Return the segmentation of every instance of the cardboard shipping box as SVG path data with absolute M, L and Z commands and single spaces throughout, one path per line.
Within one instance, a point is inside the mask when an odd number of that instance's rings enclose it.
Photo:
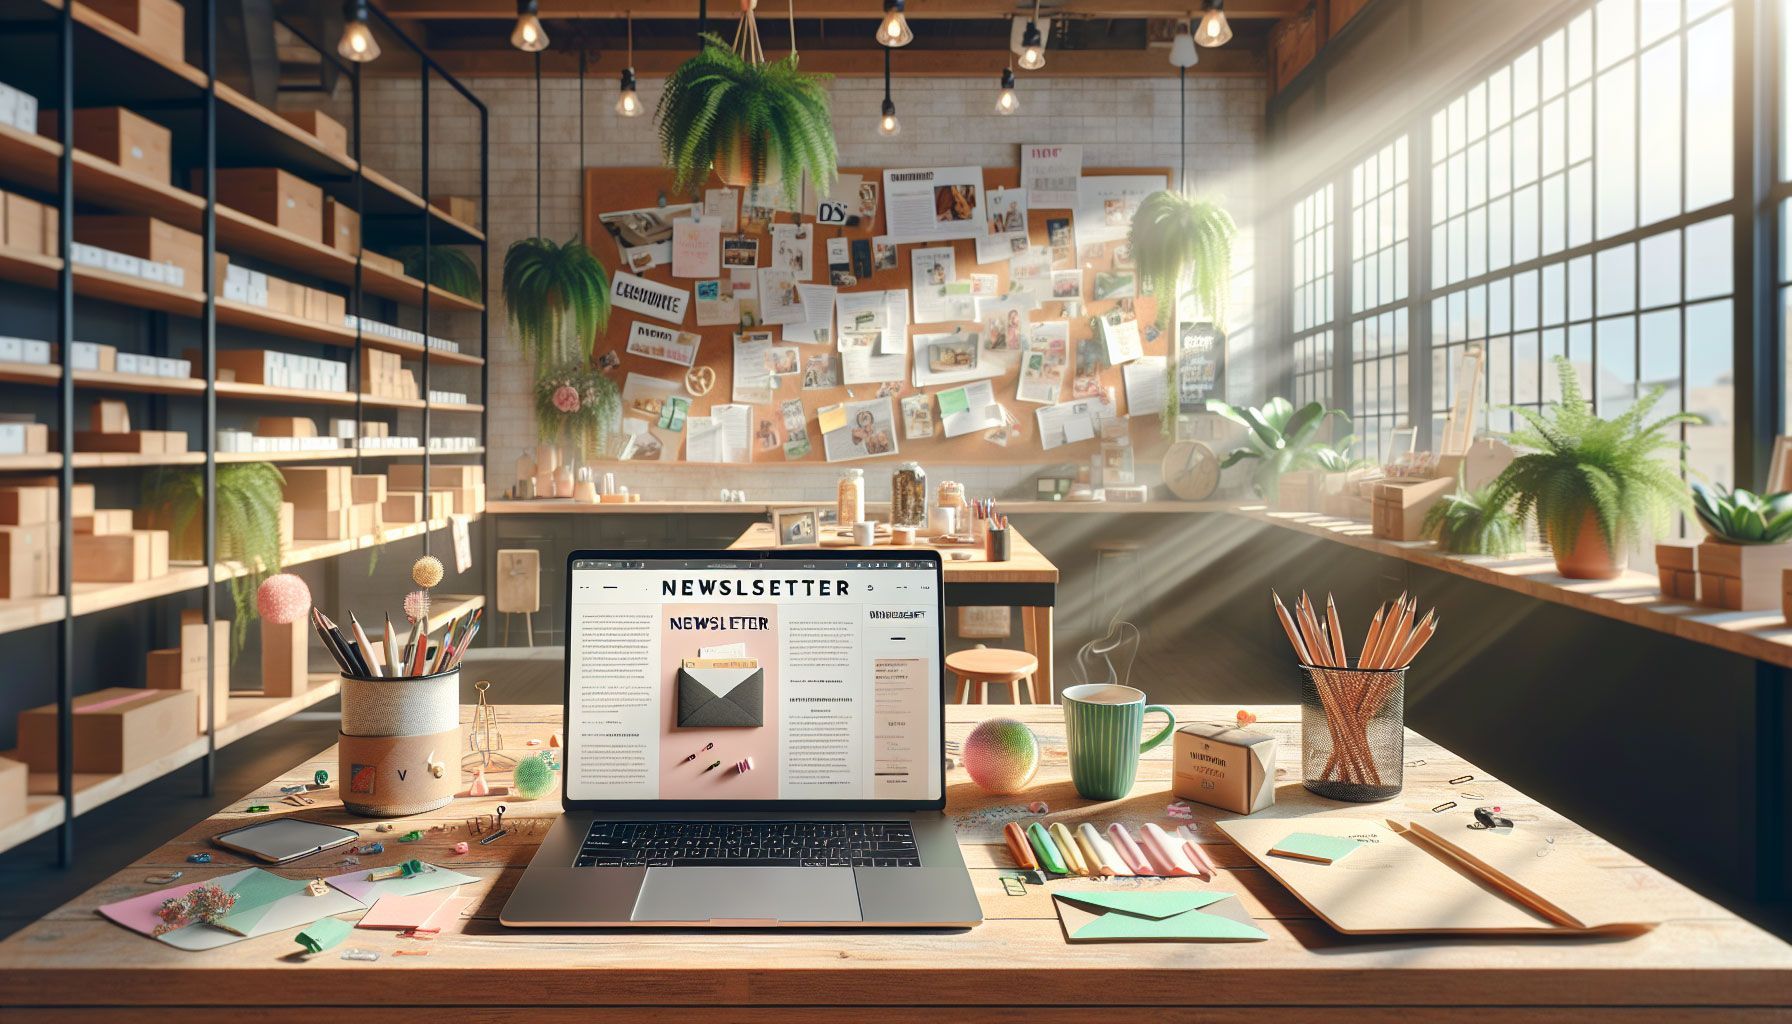
M 184 34 L 186 11 L 184 5 L 176 0 L 88 0 L 87 6 L 134 33 L 147 48 L 163 58 L 179 63 L 186 63 Z
M 294 504 L 296 510 L 319 509 L 337 509 L 346 505 L 351 501 L 353 472 L 351 466 L 292 466 L 281 470 L 285 480 L 284 492 L 286 499 Z
M 169 554 L 169 535 L 168 531 L 151 529 L 104 535 L 75 534 L 73 540 L 73 580 L 80 583 L 124 583 L 139 582 L 164 575 L 168 572 Z
M 388 477 L 380 474 L 356 474 L 351 477 L 352 500 L 356 503 L 382 503 L 386 500 L 388 492 Z
M 361 220 L 357 211 L 332 198 L 325 197 L 323 215 L 324 244 L 351 256 L 359 254 L 361 250 Z
M 1420 541 L 1422 524 L 1432 505 L 1457 489 L 1459 482 L 1455 476 L 1443 476 L 1424 480 L 1390 480 L 1375 484 L 1372 501 L 1372 534 L 1377 538 L 1402 541 Z
M 478 201 L 471 197 L 451 195 L 435 195 L 430 198 L 431 205 L 456 220 L 470 226 L 476 226 L 478 215 Z
M 202 239 L 200 235 L 152 217 L 136 215 L 83 215 L 75 217 L 74 236 L 76 241 L 156 262 L 170 263 L 180 268 L 183 274 L 181 288 L 191 292 L 204 292 Z
M 205 689 L 207 676 L 206 645 L 207 630 L 202 609 L 191 609 L 182 611 L 178 648 L 149 652 L 146 667 L 146 685 L 151 689 L 186 690 L 198 694 Z M 228 721 L 230 620 L 218 620 L 212 635 L 212 648 L 210 700 L 213 704 L 216 724 L 221 725 Z M 195 705 L 199 732 L 204 730 L 205 703 L 199 700 Z
M 47 224 L 47 217 L 56 212 L 30 198 L 12 193 L 0 192 L 0 237 L 5 247 L 41 255 L 51 254 L 46 248 Z
M 60 545 L 55 523 L 26 526 L 0 526 L 0 598 L 9 600 L 29 597 L 52 596 L 59 592 L 60 572 Z
M 0 758 L 0 822 L 13 822 L 22 819 L 26 812 L 29 768 L 23 761 Z
M 27 526 L 58 522 L 60 510 L 59 488 L 45 485 L 0 487 L 0 525 Z
M 308 417 L 277 417 L 263 416 L 258 418 L 254 433 L 258 436 L 269 437 L 304 438 L 314 438 L 318 436 L 315 421 Z
M 296 505 L 294 516 L 294 535 L 296 539 L 310 541 L 343 540 L 355 535 L 352 531 L 352 505 L 344 503 L 331 507 Z
M 74 517 L 74 531 L 79 534 L 106 535 L 129 532 L 134 529 L 134 510 L 128 509 L 96 509 L 92 514 Z M 174 557 L 171 547 L 171 558 Z
M 92 431 L 77 431 L 75 437 L 75 449 L 80 452 L 111 452 L 145 454 L 182 454 L 188 450 L 188 435 L 183 431 L 138 430 L 119 433 Z
M 73 760 L 75 772 L 115 774 L 144 766 L 188 743 L 199 735 L 196 725 L 197 691 L 140 689 L 112 687 L 74 698 L 73 724 Z M 57 767 L 57 706 L 52 704 L 21 711 L 18 720 L 18 753 L 33 772 L 54 772 Z
M 169 129 L 123 107 L 78 108 L 75 113 L 74 143 L 77 149 L 118 165 L 125 171 L 146 177 L 165 185 L 172 183 L 171 166 L 172 135 Z M 39 133 L 50 138 L 60 139 L 59 111 L 52 108 L 39 110 Z
M 474 487 L 483 488 L 485 481 L 483 465 L 473 464 L 452 465 L 433 463 L 430 467 L 430 484 L 433 489 L 448 489 Z M 388 471 L 388 483 L 392 490 L 408 491 L 421 490 L 423 486 L 423 466 L 419 462 L 393 464 Z
M 320 111 L 305 110 L 279 112 L 283 118 L 315 137 L 327 150 L 345 157 L 349 156 L 349 133 L 346 126 Z
M 1173 738 L 1172 792 L 1179 798 L 1192 800 L 1239 814 L 1250 814 L 1275 804 L 1275 764 L 1277 740 L 1271 735 L 1240 729 L 1228 724 L 1190 723 L 1178 728 Z
M 1665 541 L 1655 544 L 1655 558 L 1658 570 L 1659 583 L 1663 596 L 1667 598 L 1694 601 L 1698 600 L 1697 556 L 1700 545 L 1691 541 Z
M 320 188 L 286 171 L 275 168 L 219 168 L 216 172 L 218 199 L 222 204 L 312 241 L 327 244 L 323 234 L 323 194 Z

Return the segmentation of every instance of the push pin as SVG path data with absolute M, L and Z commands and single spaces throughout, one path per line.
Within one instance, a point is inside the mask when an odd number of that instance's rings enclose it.
M 187 855 L 187 862 L 197 864 L 211 864 L 213 859 L 211 853 L 202 852 Z
M 752 770 L 754 766 L 752 757 L 748 756 L 737 762 L 735 766 L 735 770 L 737 774 L 744 774 Z
M 314 773 L 313 780 L 313 785 L 317 788 L 326 788 L 329 784 L 329 773 L 325 770 L 319 769 Z
M 470 848 L 468 842 L 461 841 L 454 844 L 453 848 L 453 852 L 457 854 L 464 854 L 468 853 Z
M 412 830 L 399 837 L 399 842 L 406 843 L 416 842 L 422 839 L 423 835 L 420 830 Z
M 395 827 L 394 825 L 388 822 L 381 822 L 375 826 L 375 830 L 382 833 L 394 831 Z
M 384 852 L 384 847 L 382 842 L 377 841 L 364 845 L 358 848 L 356 852 L 362 855 L 376 855 Z

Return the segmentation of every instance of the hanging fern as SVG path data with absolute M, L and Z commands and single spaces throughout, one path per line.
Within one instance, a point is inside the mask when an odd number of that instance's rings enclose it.
M 827 94 L 821 83 L 832 76 L 801 73 L 795 52 L 778 61 L 755 63 L 734 52 L 718 35 L 706 34 L 702 51 L 679 66 L 667 79 L 656 114 L 663 159 L 674 176 L 674 191 L 689 194 L 703 188 L 715 166 L 756 186 L 764 183 L 773 169 L 779 171 L 784 196 L 794 208 L 799 202 L 803 176 L 824 196 L 837 176 L 837 152 Z
M 588 362 L 597 335 L 605 329 L 611 312 L 609 282 L 605 268 L 577 237 L 563 244 L 537 237 L 518 241 L 507 250 L 503 272 L 503 298 L 516 343 L 533 361 L 538 375 L 565 364 Z
M 1511 407 L 1529 426 L 1506 437 L 1514 446 L 1525 450 L 1498 477 L 1488 498 L 1490 505 L 1503 508 L 1511 504 L 1519 521 L 1533 519 L 1558 556 L 1573 550 L 1583 522 L 1590 512 L 1607 547 L 1615 553 L 1641 534 L 1663 532 L 1675 511 L 1692 512 L 1693 506 L 1680 475 L 1684 445 L 1668 433 L 1674 426 L 1705 422 L 1697 413 L 1672 413 L 1649 422 L 1648 418 L 1664 391 L 1654 387 L 1618 418 L 1607 420 L 1596 415 L 1583 395 L 1575 369 L 1568 360 L 1557 356 L 1561 398 L 1542 411 Z
M 480 295 L 481 271 L 472 256 L 463 249 L 445 246 L 428 246 L 428 282 L 466 299 L 477 300 Z M 423 279 L 425 275 L 425 246 L 406 246 L 394 250 L 393 256 L 403 261 L 405 274 L 414 278 Z
M 1230 214 L 1216 203 L 1187 197 L 1173 191 L 1158 191 L 1143 199 L 1132 221 L 1129 240 L 1141 288 L 1157 297 L 1157 322 L 1160 327 L 1169 325 L 1175 299 L 1186 279 L 1195 300 L 1206 317 L 1223 328 L 1231 274 L 1231 247 L 1238 228 Z
M 248 568 L 247 574 L 231 578 L 230 585 L 235 612 L 231 628 L 231 658 L 235 658 L 242 650 L 250 621 L 256 616 L 256 591 L 263 579 L 281 569 L 284 558 L 279 525 L 280 507 L 284 499 L 284 477 L 270 463 L 241 463 L 216 467 L 216 550 L 219 561 L 236 561 Z M 188 468 L 166 468 L 157 470 L 144 481 L 144 507 L 156 522 L 163 523 L 178 537 L 192 527 L 204 508 L 204 476 L 201 470 Z
M 620 407 L 620 394 L 615 382 L 601 372 L 577 363 L 553 370 L 538 379 L 535 390 L 534 411 L 540 438 L 545 442 L 568 441 L 587 457 L 593 457 L 606 446 L 611 429 L 617 424 Z

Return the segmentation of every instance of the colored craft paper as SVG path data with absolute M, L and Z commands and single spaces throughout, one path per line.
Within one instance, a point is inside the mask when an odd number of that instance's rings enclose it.
M 362 867 L 355 870 L 324 879 L 328 884 L 355 899 L 363 906 L 371 906 L 379 899 L 389 895 L 408 895 L 448 888 L 477 881 L 473 876 L 440 867 L 408 878 L 391 879 L 375 882 L 367 880 L 368 868 Z
M 1057 891 L 1053 898 L 1068 942 L 1155 941 L 1264 941 L 1269 936 L 1253 924 L 1237 896 L 1223 891 L 1149 890 Z
M 352 926 L 349 922 L 331 917 L 314 922 L 295 937 L 306 953 L 313 954 L 325 951 L 339 944 L 352 930 Z
M 323 896 L 313 896 L 306 892 L 306 881 L 284 879 L 259 868 L 250 868 L 209 879 L 186 882 L 97 908 L 101 915 L 124 927 L 177 948 L 190 951 L 216 948 L 248 938 L 306 925 L 325 917 L 359 909 L 363 905 L 346 893 L 332 891 Z M 231 922 L 239 931 L 203 924 L 194 924 L 155 937 L 154 930 L 161 922 L 155 913 L 165 900 L 184 897 L 190 890 L 210 883 L 238 895 L 238 903 L 220 922 Z
M 824 434 L 846 427 L 846 412 L 843 405 L 836 405 L 817 410 L 817 415 L 819 430 Z
M 1289 835 L 1270 849 L 1269 854 L 1327 864 L 1336 863 L 1358 849 L 1362 845 L 1352 838 L 1300 832 Z
M 453 896 L 453 890 L 439 889 L 421 893 L 381 895 L 355 926 L 364 929 L 383 929 L 400 930 L 420 928 Z

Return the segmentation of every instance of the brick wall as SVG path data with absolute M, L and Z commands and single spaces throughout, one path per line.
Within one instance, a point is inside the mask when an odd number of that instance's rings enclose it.
M 1007 119 L 995 115 L 996 77 L 899 79 L 892 92 L 904 127 L 899 138 L 885 139 L 874 128 L 883 90 L 881 79 L 839 79 L 830 84 L 840 160 L 846 166 L 1016 165 L 1022 142 L 1080 142 L 1089 166 L 1179 166 L 1177 81 L 1173 78 L 1116 80 L 1021 78 L 1022 111 Z M 1222 198 L 1244 227 L 1235 254 L 1235 281 L 1231 303 L 1230 398 L 1255 398 L 1252 218 L 1266 89 L 1259 79 L 1196 77 L 1187 85 L 1188 171 L 1193 191 Z M 577 80 L 549 79 L 542 84 L 543 145 L 540 196 L 543 233 L 563 239 L 579 230 L 581 203 L 580 166 L 642 167 L 659 163 L 653 118 L 623 119 L 614 114 L 615 82 L 593 78 L 586 82 L 585 152 L 580 159 Z M 535 87 L 532 79 L 474 78 L 465 83 L 490 109 L 490 278 L 496 284 L 506 246 L 536 232 Z M 743 487 L 752 495 L 831 496 L 836 469 L 826 466 L 705 467 L 679 464 L 629 466 L 622 481 L 657 498 L 713 498 L 720 486 Z M 488 465 L 494 490 L 504 489 L 515 454 L 534 443 L 528 367 L 506 340 L 503 311 L 492 288 Z M 372 79 L 364 104 L 363 143 L 370 164 L 412 188 L 419 187 L 419 85 L 415 80 Z M 446 85 L 431 88 L 430 192 L 476 195 L 479 175 L 478 126 L 471 108 Z M 1043 454 L 1037 464 L 1000 467 L 929 467 L 937 478 L 957 477 L 978 493 L 1011 494 L 1028 489 L 1038 466 L 1056 462 Z M 650 112 L 659 99 L 660 80 L 641 80 L 641 97 Z

